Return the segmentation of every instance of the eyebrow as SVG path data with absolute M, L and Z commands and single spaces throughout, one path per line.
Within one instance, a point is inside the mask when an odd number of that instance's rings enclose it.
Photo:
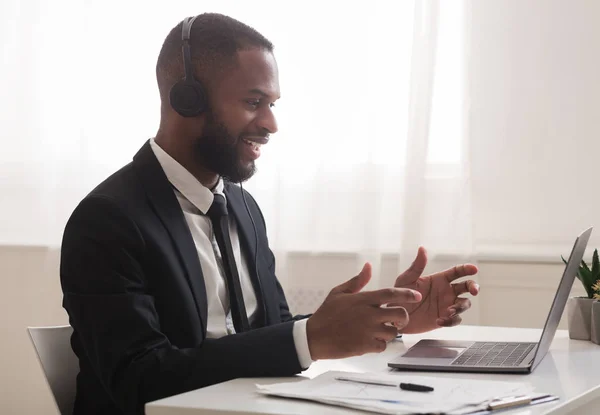
M 260 89 L 256 88 L 249 90 L 249 93 L 253 94 L 257 94 L 260 95 L 265 98 L 270 98 L 270 95 Z M 274 99 L 278 99 L 281 97 L 278 97 Z

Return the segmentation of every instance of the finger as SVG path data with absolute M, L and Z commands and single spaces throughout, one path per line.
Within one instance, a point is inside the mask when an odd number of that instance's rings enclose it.
M 395 339 L 398 333 L 397 329 L 395 327 L 391 326 L 387 326 L 382 324 L 379 329 L 375 332 L 375 338 L 378 340 L 382 340 L 386 342 L 387 342 L 391 341 Z
M 408 323 L 409 319 L 409 315 L 407 311 L 404 307 L 385 307 L 377 310 L 377 314 L 376 321 L 379 323 L 392 323 L 396 328 L 400 328 L 405 327 Z
M 369 346 L 369 350 L 367 350 L 367 354 L 369 352 L 379 353 L 385 351 L 387 347 L 387 342 L 383 340 L 378 339 L 374 339 L 370 342 Z
M 453 289 L 456 296 L 459 296 L 466 293 L 469 293 L 474 296 L 478 294 L 479 290 L 479 285 L 475 281 L 471 280 L 467 280 L 459 283 L 452 284 Z
M 471 301 L 467 298 L 458 298 L 452 306 L 448 308 L 448 316 L 451 317 L 456 314 L 461 314 L 468 310 L 471 306 Z
M 462 322 L 462 318 L 458 315 L 454 315 L 453 317 L 447 318 L 440 318 L 436 320 L 436 324 L 441 327 L 452 327 L 458 325 Z
M 479 294 L 480 288 L 479 284 L 472 280 L 469 280 L 468 286 L 469 292 L 471 295 L 476 296 Z
M 472 264 L 460 264 L 462 265 L 457 265 L 449 269 L 435 275 L 441 275 L 446 278 L 449 283 L 455 280 L 466 276 L 475 275 L 478 271 L 477 267 Z
M 399 287 L 411 284 L 415 282 L 422 274 L 424 270 L 427 263 L 427 253 L 424 247 L 419 247 L 416 258 L 408 269 L 398 276 L 395 283 L 395 287 Z
M 418 291 L 401 288 L 385 288 L 379 290 L 363 292 L 357 295 L 361 295 L 363 301 L 370 305 L 380 306 L 385 304 L 396 303 L 410 303 L 421 302 L 422 296 Z
M 362 269 L 358 275 L 347 281 L 333 288 L 330 293 L 333 294 L 339 294 L 344 293 L 351 294 L 356 293 L 362 290 L 366 284 L 370 281 L 371 277 L 372 269 L 370 263 L 365 263 Z

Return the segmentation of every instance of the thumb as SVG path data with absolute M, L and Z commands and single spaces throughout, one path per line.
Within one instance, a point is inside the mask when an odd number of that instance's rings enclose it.
M 361 291 L 370 280 L 372 275 L 372 271 L 371 264 L 367 262 L 363 267 L 359 274 L 351 279 L 337 286 L 331 290 L 331 294 L 343 294 L 341 293 L 352 294 Z
M 419 247 L 416 257 L 411 265 L 408 269 L 398 276 L 395 283 L 395 287 L 400 287 L 412 284 L 416 282 L 421 276 L 427 264 L 427 253 L 424 247 Z

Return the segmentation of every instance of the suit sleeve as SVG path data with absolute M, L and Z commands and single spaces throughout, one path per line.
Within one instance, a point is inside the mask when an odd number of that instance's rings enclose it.
M 64 307 L 69 314 L 70 322 L 95 373 L 116 404 L 126 413 L 143 413 L 143 406 L 147 402 L 238 377 L 289 376 L 301 371 L 296 352 L 292 333 L 293 325 L 292 321 L 217 339 L 207 339 L 196 348 L 176 348 L 161 331 L 160 320 L 155 308 L 152 292 L 144 272 L 145 241 L 135 223 L 113 200 L 104 197 L 92 196 L 85 199 L 74 212 L 66 227 L 62 243 L 60 272 Z

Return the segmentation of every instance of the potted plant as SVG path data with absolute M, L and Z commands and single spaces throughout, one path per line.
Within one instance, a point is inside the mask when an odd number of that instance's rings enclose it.
M 591 268 L 582 260 L 577 273 L 577 277 L 582 284 L 588 297 L 573 297 L 569 298 L 567 305 L 569 335 L 571 339 L 584 340 L 590 340 L 592 335 L 591 321 L 592 317 L 592 309 L 593 303 L 600 299 L 600 293 L 595 293 L 596 289 L 600 283 L 600 262 L 597 248 L 593 254 Z M 598 309 L 599 316 L 593 320 L 600 323 L 600 305 L 594 307 Z M 598 337 L 600 337 L 600 326 L 598 330 L 594 329 L 594 334 Z M 566 264 L 565 259 L 561 256 L 562 260 Z M 595 294 L 599 297 L 594 298 Z M 600 343 L 600 339 L 596 340 Z

